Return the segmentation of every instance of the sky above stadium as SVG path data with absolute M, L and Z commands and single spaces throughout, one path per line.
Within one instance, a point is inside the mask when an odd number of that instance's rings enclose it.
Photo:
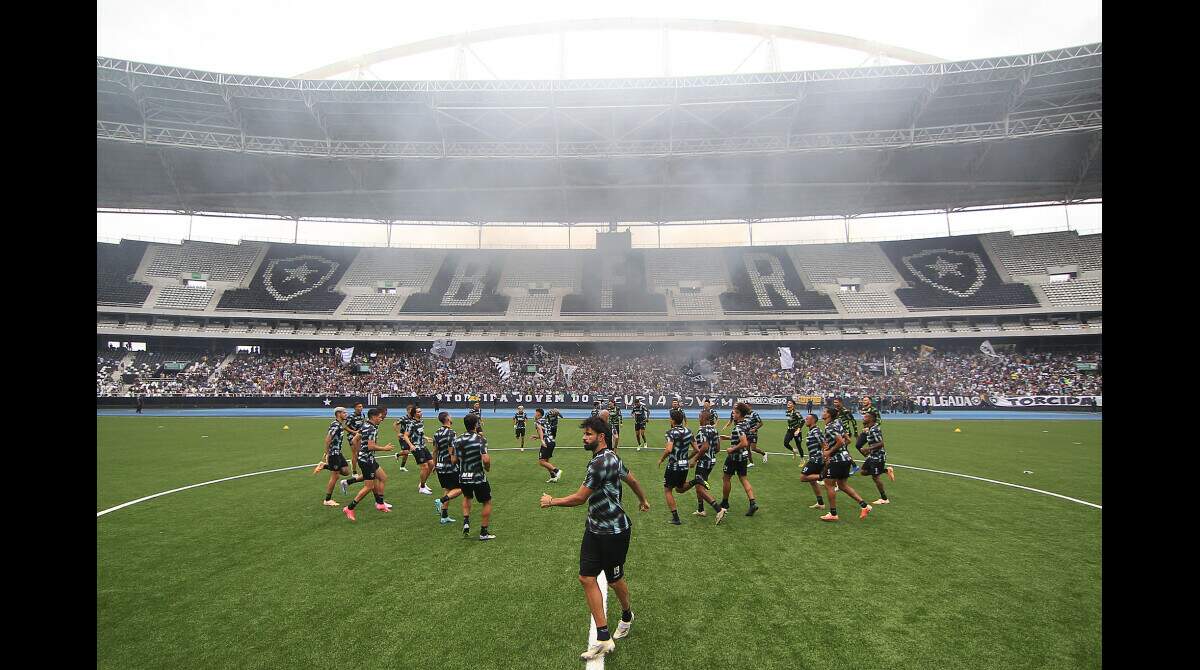
M 729 0 L 566 2 L 559 0 L 460 1 L 440 3 L 292 0 L 97 0 L 97 55 L 216 71 L 289 77 L 326 64 L 401 44 L 466 31 L 543 21 L 611 17 L 658 17 L 730 20 L 782 25 L 846 35 L 925 52 L 951 61 L 1032 52 L 1101 41 L 1101 2 L 1097 0 L 985 0 L 965 3 L 960 0 L 821 2 L 764 0 Z M 647 31 L 644 35 L 580 34 L 569 36 L 567 77 L 659 75 L 659 37 Z M 672 75 L 765 70 L 766 48 L 751 52 L 758 39 L 746 36 L 708 36 L 703 43 L 690 42 L 687 34 L 672 38 Z M 557 60 L 556 42 L 551 36 L 480 45 L 467 64 L 470 77 L 492 78 L 476 55 L 501 78 L 556 77 L 548 62 Z M 826 47 L 808 48 L 796 43 L 779 47 L 779 60 L 783 70 L 856 66 L 864 55 Z M 446 53 L 414 57 L 376 74 L 392 78 L 449 78 L 454 54 Z

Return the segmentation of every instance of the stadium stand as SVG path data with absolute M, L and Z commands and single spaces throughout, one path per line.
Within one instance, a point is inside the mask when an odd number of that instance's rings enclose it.
M 895 290 L 897 297 L 910 309 L 944 309 L 978 307 L 1011 307 L 1038 306 L 1037 298 L 1027 285 L 1003 283 L 976 236 L 956 236 L 939 238 L 885 242 L 880 245 L 909 287 Z
M 673 289 L 683 284 L 696 284 L 698 289 L 702 290 L 706 287 L 717 287 L 723 290 L 728 288 L 728 274 L 721 251 L 717 249 L 649 249 L 644 251 L 646 274 L 651 286 L 657 289 Z
M 146 249 L 148 243 L 123 239 L 118 245 L 97 242 L 97 305 L 141 306 L 146 300 L 151 290 L 150 284 L 132 281 Z
M 343 288 L 358 287 L 375 288 L 375 282 L 395 282 L 398 287 L 403 287 L 423 289 L 427 287 L 431 279 L 444 260 L 445 252 L 437 249 L 384 249 L 362 248 L 348 270 L 342 283 Z
M 446 254 L 441 267 L 431 284 L 429 292 L 413 294 L 407 298 L 400 311 L 404 313 L 478 314 L 503 314 L 508 310 L 509 297 L 495 292 L 506 260 L 498 254 L 452 252 Z
M 848 244 L 797 245 L 788 247 L 803 277 L 807 279 L 809 285 L 818 284 L 837 284 L 839 278 L 850 277 L 859 278 L 865 283 L 893 283 L 901 280 L 886 256 L 876 243 L 852 243 Z
M 345 307 L 341 313 L 348 315 L 365 315 L 378 316 L 392 314 L 395 310 L 399 300 L 396 295 L 382 294 L 364 294 L 351 296 L 347 299 Z
M 990 250 L 995 258 L 1011 276 L 1042 275 L 1047 273 L 1047 268 L 1054 266 L 1077 265 L 1079 272 L 1102 271 L 1102 234 L 1081 236 L 1075 231 L 1057 232 L 1015 236 L 1010 232 L 983 235 L 979 238 Z
M 1102 280 L 1080 280 L 1076 279 L 1064 282 L 1050 282 L 1041 284 L 1041 288 L 1051 306 L 1102 306 Z
M 830 292 L 842 306 L 843 310 L 848 313 L 901 313 L 906 311 L 904 305 L 890 292 L 878 290 L 861 290 L 856 292 L 848 291 Z
M 638 251 L 628 251 L 622 254 L 612 253 L 587 252 L 582 259 L 582 266 L 588 269 L 582 279 L 581 292 L 564 296 L 560 308 L 561 314 L 646 313 L 667 313 L 665 296 L 647 291 L 645 253 Z
M 527 319 L 553 319 L 557 296 L 542 294 L 538 295 L 516 296 L 510 298 L 509 309 L 507 315 L 512 318 Z
M 210 281 L 242 284 L 253 269 L 256 261 L 262 250 L 261 246 L 253 243 L 243 243 L 239 245 L 232 245 L 193 241 L 184 241 L 181 245 L 151 244 L 148 249 L 149 263 L 144 273 L 148 277 L 177 278 L 183 273 L 208 273 Z
M 333 290 L 356 254 L 358 249 L 306 245 L 272 244 L 248 288 L 229 290 L 222 295 L 216 309 L 246 311 L 288 311 L 326 313 L 335 311 L 345 296 Z
M 504 272 L 500 284 L 502 289 L 525 289 L 530 284 L 548 284 L 548 289 L 566 289 L 573 293 L 581 291 L 581 277 L 583 269 L 584 252 L 566 251 L 567 250 L 550 252 L 540 251 L 515 251 L 504 254 L 506 261 Z
M 785 247 L 779 246 L 765 246 L 761 247 L 724 249 L 732 290 L 720 296 L 722 308 L 727 312 L 834 312 L 835 308 L 829 296 L 819 292 L 806 290 Z
M 720 318 L 723 313 L 720 305 L 719 296 L 684 292 L 672 292 L 670 295 L 674 311 L 678 316 Z
M 181 285 L 162 286 L 154 303 L 155 307 L 171 309 L 200 310 L 205 310 L 215 294 L 215 290 L 211 288 L 190 287 Z

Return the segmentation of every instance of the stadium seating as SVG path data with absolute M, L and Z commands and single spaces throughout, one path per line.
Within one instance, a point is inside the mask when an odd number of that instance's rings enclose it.
M 641 251 L 628 251 L 623 254 L 588 252 L 584 255 L 583 262 L 584 271 L 581 292 L 564 296 L 560 309 L 561 314 L 632 313 L 666 313 L 666 300 L 664 295 L 647 292 L 645 256 Z
M 648 249 L 644 251 L 646 274 L 651 286 L 656 289 L 675 289 L 681 284 L 696 284 L 701 291 L 706 285 L 728 289 L 728 275 L 720 249 Z
M 391 314 L 395 309 L 399 300 L 396 295 L 382 294 L 363 294 L 349 297 L 346 302 L 346 306 L 341 313 L 348 315 L 367 315 L 378 316 Z
M 720 318 L 723 314 L 720 304 L 719 296 L 695 293 L 673 292 L 671 298 L 675 314 L 679 316 Z
M 141 306 L 146 300 L 151 290 L 151 285 L 132 281 L 146 249 L 147 243 L 138 241 L 124 240 L 116 245 L 97 242 L 97 305 Z
M 1003 283 L 976 236 L 950 237 L 885 242 L 879 244 L 910 287 L 897 289 L 896 296 L 910 309 L 944 309 L 978 307 L 1011 307 L 1036 306 L 1039 302 L 1028 285 Z
M 893 283 L 899 281 L 899 277 L 889 261 L 876 243 L 854 243 L 848 244 L 797 245 L 788 247 L 801 273 L 807 280 L 809 284 L 837 284 L 839 278 L 851 277 L 860 279 L 865 283 Z
M 210 281 L 242 283 L 252 270 L 261 250 L 260 245 L 249 243 L 230 245 L 185 240 L 182 245 L 151 244 L 149 248 L 149 263 L 144 274 L 149 277 L 178 278 L 181 273 L 208 273 Z
M 581 277 L 583 269 L 584 252 L 572 251 L 522 251 L 505 252 L 506 263 L 500 285 L 504 289 L 525 289 L 529 283 L 548 284 L 550 289 L 566 289 L 573 293 L 581 291 Z
M 508 310 L 509 298 L 496 292 L 505 259 L 502 255 L 473 252 L 451 252 L 446 254 L 441 267 L 433 280 L 428 293 L 417 293 L 408 297 L 400 311 L 404 313 L 478 314 L 503 314 Z
M 761 247 L 724 249 L 732 290 L 720 296 L 722 308 L 727 312 L 834 312 L 835 308 L 829 295 L 805 289 L 784 246 L 765 246 Z
M 842 306 L 844 311 L 848 313 L 894 313 L 906 311 L 904 305 L 890 292 L 878 290 L 861 290 L 856 292 L 846 291 L 839 291 L 831 293 Z
M 979 238 L 990 248 L 997 260 L 1011 276 L 1020 276 L 1046 274 L 1047 268 L 1053 266 L 1076 265 L 1081 273 L 1102 270 L 1102 234 L 1082 236 L 1073 231 L 1048 233 L 1015 236 L 1008 232 L 984 235 Z
M 347 271 L 342 286 L 346 288 L 355 287 L 376 288 L 375 282 L 386 281 L 395 282 L 398 287 L 425 288 L 443 261 L 446 252 L 436 249 L 383 249 L 365 248 L 360 251 Z
M 171 309 L 204 310 L 215 295 L 215 290 L 211 288 L 190 287 L 181 285 L 174 285 L 161 287 L 154 303 L 155 307 Z
M 518 319 L 551 319 L 554 315 L 554 308 L 558 297 L 546 294 L 533 295 L 510 297 L 508 317 Z
M 1102 306 L 1102 280 L 1073 280 L 1064 282 L 1051 282 L 1042 284 L 1041 288 L 1045 294 L 1050 305 L 1055 306 Z
M 223 294 L 217 306 L 217 310 L 308 312 L 327 313 L 335 311 L 345 296 L 334 290 L 358 249 L 302 245 L 272 244 L 249 288 L 229 290 Z

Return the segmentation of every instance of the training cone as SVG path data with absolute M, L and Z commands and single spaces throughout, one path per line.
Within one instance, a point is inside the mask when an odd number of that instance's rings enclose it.
M 283 426 L 283 430 L 289 430 L 289 426 L 288 425 L 284 425 L 286 426 Z
M 958 433 L 962 433 L 961 428 L 956 427 L 954 430 L 954 432 Z

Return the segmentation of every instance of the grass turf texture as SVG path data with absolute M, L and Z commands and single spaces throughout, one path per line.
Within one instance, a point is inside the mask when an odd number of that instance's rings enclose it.
M 576 577 L 584 508 L 538 509 L 541 492 L 561 497 L 578 489 L 586 460 L 577 421 L 563 419 L 554 460 L 565 471 L 561 483 L 547 484 L 531 438 L 525 450 L 493 453 L 493 542 L 479 543 L 480 505 L 473 506 L 471 539 L 462 539 L 460 498 L 449 504 L 457 523 L 439 526 L 430 497 L 416 493 L 418 473 L 412 458 L 406 474 L 390 456 L 382 459 L 393 513 L 377 513 L 367 496 L 353 524 L 337 508 L 321 506 L 327 474 L 301 469 L 234 480 L 156 498 L 98 518 L 98 668 L 434 667 L 444 669 L 575 667 L 586 642 L 588 615 Z M 647 491 L 652 511 L 639 514 L 632 491 L 624 493 L 635 528 L 626 566 L 637 622 L 607 661 L 609 668 L 717 667 L 990 668 L 1091 668 L 1100 666 L 1100 510 L 1019 489 L 901 468 L 885 486 L 893 502 L 860 521 L 855 503 L 839 493 L 840 523 L 824 524 L 791 456 L 775 456 L 749 471 L 761 511 L 747 519 L 745 494 L 734 479 L 727 523 L 694 516 L 695 494 L 677 495 L 682 527 L 669 526 L 658 459 L 667 422 L 653 420 L 647 433 L 655 450 L 635 452 L 631 425 L 625 427 L 620 454 Z M 178 486 L 319 460 L 327 419 L 97 417 L 97 510 Z M 1100 422 L 886 420 L 883 425 L 889 461 L 1023 484 L 1100 504 Z M 484 418 L 491 448 L 517 446 L 509 422 Z M 771 420 L 761 430 L 759 447 L 780 452 L 784 422 Z M 878 496 L 870 477 L 854 477 L 851 483 L 869 502 Z M 614 628 L 620 609 L 610 590 L 608 615 Z M 720 499 L 719 464 L 711 483 Z

